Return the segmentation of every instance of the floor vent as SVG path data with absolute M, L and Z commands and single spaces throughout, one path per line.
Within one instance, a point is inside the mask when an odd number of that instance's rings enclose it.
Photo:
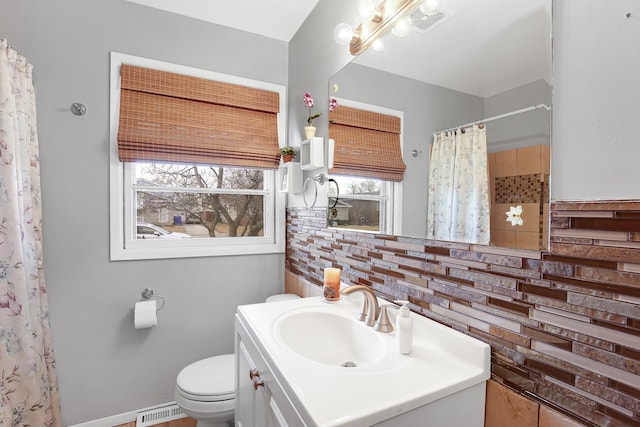
M 146 410 L 137 414 L 136 427 L 145 427 L 187 417 L 187 416 L 177 404 L 170 404 Z

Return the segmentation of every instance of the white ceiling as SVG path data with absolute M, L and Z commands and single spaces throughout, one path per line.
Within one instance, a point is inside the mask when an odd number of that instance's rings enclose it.
M 449 17 L 425 32 L 414 31 L 406 38 L 398 38 L 389 34 L 385 36 L 385 51 L 377 55 L 365 52 L 355 59 L 357 63 L 485 98 L 540 79 L 550 82 L 550 65 L 551 0 L 443 0 L 443 9 Z M 143 5 L 289 42 L 319 0 L 237 0 L 222 2 L 206 0 L 128 0 Z M 336 45 L 336 49 L 348 49 L 348 47 Z
M 290 41 L 319 0 L 231 0 L 223 1 L 201 0 L 127 0 L 135 3 L 198 19 L 284 41 Z

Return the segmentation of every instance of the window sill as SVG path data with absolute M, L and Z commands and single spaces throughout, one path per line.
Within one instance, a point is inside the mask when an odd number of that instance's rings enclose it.
M 164 248 L 157 247 L 153 248 L 111 248 L 111 261 L 132 260 L 184 258 L 203 257 L 250 255 L 273 254 L 284 253 L 285 249 L 283 244 L 273 243 L 267 244 L 253 244 L 198 247 Z

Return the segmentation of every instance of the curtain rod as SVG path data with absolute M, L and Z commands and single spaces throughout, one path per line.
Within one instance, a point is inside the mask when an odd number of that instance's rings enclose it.
M 535 105 L 510 112 L 495 116 L 487 118 L 477 121 L 454 127 L 447 129 L 433 132 L 433 136 L 441 132 L 446 132 L 458 129 L 462 129 L 478 124 L 482 124 L 523 113 L 543 108 L 549 112 L 552 108 L 544 104 Z

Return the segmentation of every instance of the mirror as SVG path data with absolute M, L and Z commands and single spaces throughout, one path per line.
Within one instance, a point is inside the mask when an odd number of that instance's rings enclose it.
M 426 234 L 427 194 L 430 143 L 435 132 L 498 116 L 509 115 L 486 123 L 489 156 L 492 221 L 492 245 L 546 250 L 548 242 L 549 158 L 551 115 L 544 107 L 512 115 L 508 113 L 543 104 L 551 108 L 551 0 L 516 2 L 509 0 L 482 2 L 475 0 L 444 0 L 441 11 L 431 17 L 418 10 L 412 13 L 413 28 L 408 36 L 400 38 L 389 32 L 382 38 L 386 48 L 380 53 L 364 52 L 329 80 L 329 94 L 343 104 L 400 112 L 402 116 L 402 134 L 403 158 L 407 167 L 402 184 L 402 201 L 395 213 L 401 220 L 392 221 L 381 213 L 379 221 L 388 227 L 383 233 L 425 238 Z M 523 226 L 511 226 L 506 214 L 512 206 L 523 206 Z M 333 213 L 328 209 L 328 226 L 343 226 Z M 339 215 L 348 218 L 348 196 Z M 330 194 L 329 208 L 335 203 Z

